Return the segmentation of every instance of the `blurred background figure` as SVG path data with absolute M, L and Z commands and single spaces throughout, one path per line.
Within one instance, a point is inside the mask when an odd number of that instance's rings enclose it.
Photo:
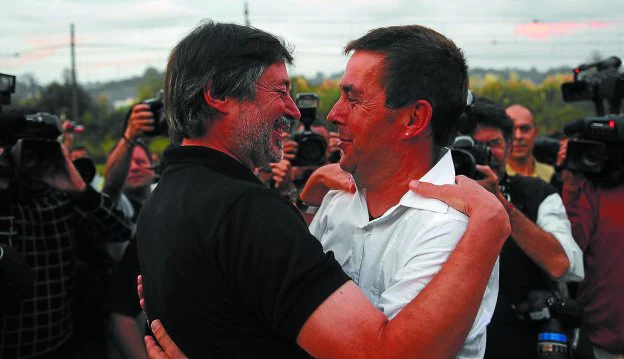
M 555 171 L 553 167 L 547 164 L 537 161 L 533 154 L 534 145 L 539 132 L 533 114 L 526 106 L 515 104 L 506 108 L 506 113 L 513 122 L 513 144 L 512 151 L 507 164 L 507 174 L 513 176 L 517 174 L 522 176 L 537 177 L 549 183 Z

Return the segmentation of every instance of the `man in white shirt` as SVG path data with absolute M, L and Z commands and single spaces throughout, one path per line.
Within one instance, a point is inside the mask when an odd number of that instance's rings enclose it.
M 469 220 L 466 216 L 438 200 L 421 197 L 409 191 L 408 182 L 414 179 L 439 185 L 454 184 L 455 174 L 450 151 L 442 146 L 447 143 L 456 119 L 465 107 L 467 88 L 466 66 L 461 51 L 449 40 L 432 30 L 418 26 L 405 26 L 377 29 L 347 45 L 345 53 L 353 52 L 341 82 L 341 96 L 327 118 L 338 126 L 343 154 L 340 163 L 342 169 L 352 174 L 357 188 L 355 193 L 332 191 L 326 196 L 310 227 L 311 233 L 320 240 L 325 251 L 332 251 L 343 269 L 362 290 L 370 301 L 390 319 L 397 315 L 431 280 L 445 262 L 466 229 Z M 496 265 L 487 287 L 477 318 L 458 356 L 462 358 L 482 358 L 485 351 L 486 327 L 494 311 L 498 286 L 498 270 Z M 440 310 L 444 310 L 444 303 L 440 303 Z

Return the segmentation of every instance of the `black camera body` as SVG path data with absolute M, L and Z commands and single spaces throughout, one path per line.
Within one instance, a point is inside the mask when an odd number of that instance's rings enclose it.
M 10 166 L 0 168 L 0 189 L 6 189 L 10 181 L 16 174 L 15 170 L 33 176 L 38 176 L 50 167 L 63 162 L 63 154 L 57 138 L 62 134 L 61 120 L 55 115 L 41 112 L 27 115 L 17 112 L 3 112 L 0 106 L 0 147 L 4 148 L 6 157 Z M 7 105 L 11 103 L 11 94 L 15 92 L 15 76 L 0 73 L 0 105 Z
M 571 353 L 575 352 L 578 341 L 578 329 L 582 321 L 580 321 L 582 312 L 580 304 L 575 300 L 571 298 L 562 296 L 559 292 L 548 290 L 531 290 L 528 294 L 528 299 L 512 305 L 512 308 L 515 312 L 519 320 L 526 321 L 540 322 L 543 323 L 542 328 L 538 335 L 537 341 L 538 358 L 544 358 L 559 359 L 569 358 Z
M 568 125 L 564 128 L 564 132 L 568 135 L 576 135 L 577 137 L 569 141 L 566 156 L 566 168 L 592 174 L 610 173 L 618 170 L 620 168 L 610 168 L 618 164 L 611 161 L 616 153 L 612 153 L 624 144 L 624 115 L 609 115 L 598 117 L 588 117 L 584 119 L 576 121 Z
M 311 126 L 316 119 L 316 114 L 319 102 L 319 98 L 317 94 L 313 93 L 301 93 L 296 95 L 295 102 L 301 114 L 300 120 L 304 126 L 304 130 L 300 133 L 296 133 L 290 138 L 298 143 L 298 148 L 296 156 L 292 163 L 293 166 L 319 166 L 324 164 L 326 159 L 326 153 L 327 143 L 323 136 L 312 131 Z
M 565 167 L 569 169 L 584 172 L 587 178 L 596 184 L 606 187 L 618 186 L 624 179 L 624 116 L 620 115 L 621 102 L 624 97 L 624 74 L 617 72 L 622 62 L 618 57 L 612 57 L 608 59 L 588 64 L 583 64 L 574 69 L 574 81 L 570 83 L 564 83 L 561 88 L 564 101 L 569 102 L 590 100 L 594 103 L 597 116 L 589 117 L 575 121 L 564 127 L 565 135 L 574 136 L 569 142 L 567 151 Z M 583 71 L 596 68 L 597 72 L 593 74 L 583 76 Z M 605 114 L 605 102 L 608 107 L 609 114 Z
M 619 113 L 621 100 L 624 96 L 624 76 L 618 72 L 622 60 L 614 56 L 607 59 L 592 63 L 580 65 L 573 70 L 574 76 L 574 81 L 562 84 L 561 87 L 562 95 L 565 102 L 590 101 L 595 103 L 597 116 L 602 116 L 606 114 L 603 102 L 607 101 L 610 108 L 608 113 Z M 586 74 L 584 71 L 594 68 L 598 71 L 593 74 Z
M 19 171 L 33 176 L 37 176 L 42 173 L 51 165 L 58 162 L 63 156 L 59 143 L 57 139 L 62 132 L 60 120 L 57 116 L 47 113 L 39 113 L 27 115 L 23 115 L 16 113 L 0 113 L 0 147 L 4 147 L 11 155 L 12 163 Z
M 165 117 L 164 108 L 164 103 L 162 99 L 163 95 L 163 90 L 161 89 L 154 98 L 145 100 L 140 103 L 144 104 L 148 104 L 153 117 L 154 123 L 153 122 L 154 131 L 144 132 L 143 135 L 148 136 L 168 136 L 168 125 Z M 125 131 L 125 125 L 124 128 Z
M 471 136 L 461 135 L 455 138 L 450 148 L 456 175 L 463 175 L 473 179 L 481 179 L 484 177 L 480 172 L 476 171 L 476 165 L 482 165 L 489 166 L 491 162 L 492 156 L 491 150 L 487 144 L 475 141 Z

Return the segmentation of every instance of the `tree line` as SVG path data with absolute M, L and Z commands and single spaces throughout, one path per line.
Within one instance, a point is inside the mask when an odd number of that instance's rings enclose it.
M 470 76 L 470 87 L 474 94 L 488 98 L 505 106 L 516 103 L 528 106 L 534 113 L 538 127 L 544 135 L 559 130 L 567 123 L 593 114 L 593 105 L 589 103 L 565 103 L 562 98 L 560 88 L 561 84 L 572 80 L 572 76 L 568 73 L 552 74 L 539 83 L 522 77 L 512 71 L 506 77 L 499 74 L 478 72 Z M 86 146 L 96 163 L 103 164 L 108 154 L 121 136 L 123 123 L 131 105 L 113 108 L 110 99 L 105 96 L 92 95 L 82 86 L 78 86 L 79 122 L 87 128 L 84 133 L 78 135 L 74 145 Z M 41 87 L 32 76 L 28 75 L 18 78 L 18 86 L 12 107 L 18 108 L 26 113 L 49 112 L 58 115 L 70 116 L 72 105 L 72 89 L 69 74 L 65 73 L 64 80 Z M 317 113 L 319 118 L 325 118 L 340 95 L 339 80 L 327 79 L 312 86 L 303 75 L 291 78 L 293 98 L 297 93 L 310 92 L 316 93 L 321 100 Z M 135 94 L 135 103 L 153 97 L 162 87 L 164 74 L 154 69 L 148 69 L 137 84 Z M 160 155 L 168 143 L 167 138 L 157 138 L 149 139 L 151 151 Z

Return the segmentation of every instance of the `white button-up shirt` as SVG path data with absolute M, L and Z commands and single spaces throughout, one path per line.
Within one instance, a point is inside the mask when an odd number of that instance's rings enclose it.
M 560 195 L 555 193 L 545 198 L 539 205 L 536 223 L 540 228 L 554 236 L 562 247 L 569 261 L 569 267 L 567 272 L 559 281 L 573 281 L 577 282 L 583 280 L 584 276 L 584 271 L 583 254 L 579 246 L 573 238 L 571 230 L 571 225 Z
M 387 210 L 381 217 L 370 221 L 364 192 L 359 189 L 354 194 L 337 191 L 329 191 L 310 226 L 310 231 L 322 244 L 326 252 L 331 250 L 344 270 L 360 288 L 375 306 L 391 319 L 423 289 L 440 270 L 467 228 L 468 218 L 443 202 L 435 199 L 422 197 L 410 191 L 403 196 L 398 204 Z M 490 278 L 476 319 L 462 349 L 458 354 L 458 358 L 482 358 L 485 352 L 486 328 L 494 312 L 498 290 L 498 261 Z M 438 185 L 454 183 L 455 175 L 451 154 L 448 150 L 443 157 L 420 181 L 433 183 Z M 440 310 L 444 310 L 445 303 L 440 303 Z

